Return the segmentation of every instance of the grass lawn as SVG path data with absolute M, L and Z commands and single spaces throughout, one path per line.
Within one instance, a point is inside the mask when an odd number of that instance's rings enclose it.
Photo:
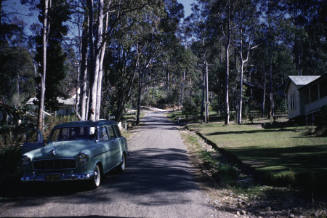
M 290 185 L 301 186 L 311 190 L 324 186 L 327 179 L 327 137 L 316 137 L 305 135 L 309 127 L 301 126 L 295 127 L 273 128 L 264 128 L 259 125 L 240 125 L 232 124 L 226 127 L 221 123 L 210 123 L 208 124 L 189 124 L 190 128 L 198 131 L 221 147 L 237 156 L 242 162 L 250 165 L 263 175 L 263 180 L 272 184 L 286 186 Z

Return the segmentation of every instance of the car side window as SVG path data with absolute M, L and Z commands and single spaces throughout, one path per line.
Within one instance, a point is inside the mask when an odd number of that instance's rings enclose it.
M 111 139 L 116 138 L 115 132 L 114 131 L 112 127 L 113 126 L 107 126 L 108 131 L 109 135 L 110 140 Z
M 67 140 L 69 139 L 69 128 L 62 128 L 60 133 L 59 140 L 64 140 L 62 141 Z
M 50 141 L 56 141 L 60 139 L 60 129 L 54 129 L 52 132 L 51 136 Z
M 113 125 L 113 128 L 117 137 L 121 137 L 121 134 L 119 129 L 117 125 Z
M 106 128 L 104 127 L 106 126 L 101 126 L 99 129 L 99 140 L 104 141 L 109 140 L 109 139 Z

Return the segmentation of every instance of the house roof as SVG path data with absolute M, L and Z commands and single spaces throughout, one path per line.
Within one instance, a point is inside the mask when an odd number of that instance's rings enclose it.
M 34 105 L 34 101 L 38 101 L 39 100 L 35 97 L 33 97 L 29 99 L 26 103 L 26 105 Z
M 310 85 L 320 83 L 320 81 L 325 80 L 327 79 L 327 73 L 320 75 L 319 78 L 313 81 L 305 86 L 299 88 L 299 89 L 303 89 L 310 86 Z
M 75 105 L 76 101 L 76 95 L 73 96 L 67 99 L 65 99 L 61 97 L 57 97 L 58 104 L 59 103 L 66 105 Z
M 317 76 L 312 75 L 308 76 L 289 76 L 289 78 L 295 85 L 299 86 L 303 86 L 308 84 L 320 78 L 320 76 Z

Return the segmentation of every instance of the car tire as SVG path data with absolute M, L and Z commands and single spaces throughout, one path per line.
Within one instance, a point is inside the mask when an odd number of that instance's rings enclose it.
M 98 163 L 95 167 L 93 172 L 94 174 L 93 178 L 89 181 L 89 183 L 90 187 L 94 189 L 99 187 L 101 185 L 102 177 L 101 170 L 99 165 Z
M 126 167 L 126 157 L 124 153 L 122 156 L 122 161 L 118 167 L 118 171 L 121 173 L 125 171 Z

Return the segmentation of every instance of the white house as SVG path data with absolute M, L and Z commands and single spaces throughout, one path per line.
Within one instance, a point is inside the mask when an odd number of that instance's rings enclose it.
M 314 113 L 319 111 L 321 107 L 327 105 L 327 98 L 326 94 L 327 84 L 327 78 L 326 74 L 319 76 L 289 76 L 289 83 L 287 87 L 288 105 L 288 116 L 290 120 L 294 118 L 303 116 L 307 116 Z
M 76 89 L 72 89 L 68 94 L 69 97 L 67 98 L 57 97 L 56 99 L 60 105 L 58 107 L 57 111 L 55 111 L 55 115 L 60 115 L 62 116 L 74 114 L 75 107 L 76 101 L 76 96 L 80 94 L 80 89 L 78 88 L 76 92 Z M 34 102 L 38 100 L 36 97 L 32 97 L 34 98 L 30 98 L 26 103 L 26 105 L 29 105 L 34 106 Z M 49 113 L 45 112 L 46 115 L 50 115 Z M 37 109 L 35 108 L 34 108 L 35 110 Z

